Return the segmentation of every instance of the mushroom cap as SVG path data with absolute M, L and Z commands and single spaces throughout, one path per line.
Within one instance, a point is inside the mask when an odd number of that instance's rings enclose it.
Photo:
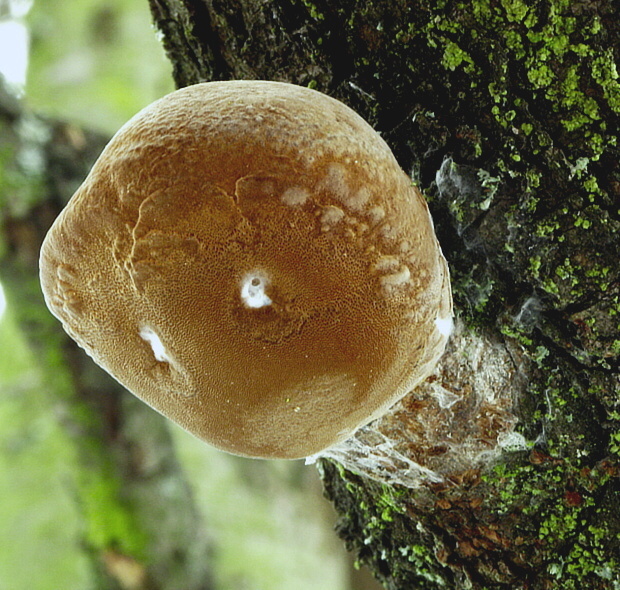
M 428 375 L 444 350 L 452 309 L 448 272 L 425 201 L 378 134 L 346 105 L 319 92 L 289 84 L 261 81 L 201 83 L 169 94 L 141 111 L 117 132 L 47 235 L 41 250 L 41 282 L 47 305 L 73 339 L 102 367 L 135 395 L 201 439 L 237 455 L 270 458 L 298 458 L 312 455 L 350 436 L 359 427 L 382 413 Z

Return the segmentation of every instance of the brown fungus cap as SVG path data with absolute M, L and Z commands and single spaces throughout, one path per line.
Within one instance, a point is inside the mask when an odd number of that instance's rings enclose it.
M 237 81 L 200 84 L 171 93 L 140 112 L 115 135 L 45 239 L 41 254 L 41 282 L 48 306 L 67 331 L 94 360 L 137 396 L 195 435 L 224 450 L 249 457 L 296 458 L 312 455 L 350 436 L 359 427 L 380 414 L 427 376 L 444 349 L 451 316 L 451 298 L 447 266 L 436 239 L 426 204 L 379 135 L 365 121 L 339 101 L 306 88 L 277 82 Z

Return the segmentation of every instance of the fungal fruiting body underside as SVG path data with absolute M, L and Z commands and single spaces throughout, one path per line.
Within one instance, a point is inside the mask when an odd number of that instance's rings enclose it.
M 48 304 L 70 334 L 103 367 L 135 394 L 194 434 L 223 449 L 247 456 L 295 458 L 310 455 L 343 439 L 397 400 L 428 374 L 445 346 L 452 311 L 447 267 L 435 237 L 427 206 L 382 139 L 357 115 L 337 101 L 305 88 L 270 82 L 205 83 L 172 93 L 141 112 L 117 133 L 51 231 L 41 252 L 42 282 Z

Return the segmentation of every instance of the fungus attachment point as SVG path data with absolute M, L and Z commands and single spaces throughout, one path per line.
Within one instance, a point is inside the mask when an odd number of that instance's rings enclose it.
M 232 453 L 263 458 L 302 458 L 332 447 L 382 413 L 429 375 L 445 348 L 452 305 L 447 265 L 435 236 L 427 205 L 380 136 L 361 118 L 341 102 L 307 88 L 277 82 L 237 81 L 205 83 L 178 90 L 147 107 L 118 131 L 45 238 L 40 257 L 41 284 L 49 309 L 93 359 L 138 397 L 203 440 Z
M 266 277 L 260 273 L 253 272 L 255 273 L 250 273 L 243 278 L 241 285 L 241 298 L 244 304 L 250 308 L 260 308 L 271 305 L 272 301 L 266 292 L 268 281 Z
M 529 360 L 525 350 L 519 343 L 503 341 L 490 331 L 473 331 L 458 320 L 450 329 L 452 334 L 447 350 L 433 370 L 431 376 L 374 421 L 358 429 L 353 436 L 305 460 L 309 464 L 318 458 L 329 458 L 356 472 L 382 482 L 414 488 L 431 483 L 457 482 L 469 477 L 477 470 L 494 461 L 504 453 L 527 450 L 528 446 L 523 436 L 514 430 L 518 420 L 514 411 L 516 401 L 522 397 L 528 386 Z

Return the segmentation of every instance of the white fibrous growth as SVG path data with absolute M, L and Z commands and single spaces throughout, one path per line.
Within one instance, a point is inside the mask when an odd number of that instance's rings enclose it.
M 435 324 L 437 329 L 442 335 L 446 336 L 450 336 L 452 333 L 454 325 L 452 315 L 447 316 L 442 318 L 442 317 L 437 316 L 435 320 Z
M 160 338 L 151 327 L 145 326 L 140 331 L 140 337 L 144 340 L 149 343 L 151 347 L 156 360 L 160 362 L 172 363 L 172 360 Z
M 451 318 L 436 318 L 437 330 L 452 333 L 446 354 L 441 358 L 430 378 L 421 383 L 382 416 L 357 430 L 351 437 L 305 460 L 311 464 L 319 458 L 327 458 L 338 462 L 348 469 L 384 483 L 415 488 L 428 484 L 457 480 L 463 473 L 490 465 L 504 453 L 527 451 L 532 445 L 516 430 L 517 420 L 514 409 L 527 385 L 527 357 L 518 343 L 502 341 L 491 333 L 468 330 L 462 322 L 457 321 L 453 328 Z
M 247 307 L 256 309 L 271 305 L 272 301 L 265 291 L 269 283 L 266 276 L 259 272 L 251 272 L 244 276 L 241 282 L 241 298 L 243 302 Z

